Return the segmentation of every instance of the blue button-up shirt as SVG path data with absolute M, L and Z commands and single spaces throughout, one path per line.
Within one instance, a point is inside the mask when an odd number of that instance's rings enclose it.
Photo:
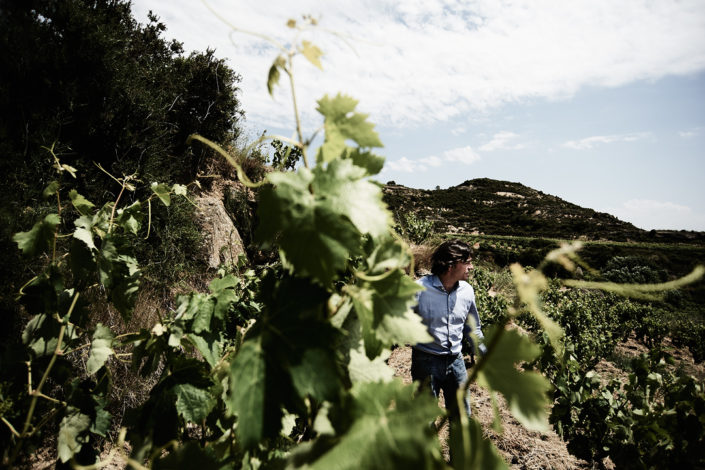
M 429 343 L 416 343 L 415 348 L 425 352 L 438 355 L 457 354 L 461 352 L 463 336 L 469 337 L 471 329 L 468 323 L 468 315 L 473 318 L 475 326 L 474 334 L 479 338 L 484 338 L 481 328 L 480 320 L 475 301 L 474 288 L 465 281 L 459 281 L 456 287 L 451 291 L 447 292 L 438 276 L 432 274 L 415 281 L 426 289 L 416 294 L 418 303 L 414 309 L 421 317 L 434 341 Z M 481 347 L 481 353 L 485 349 Z

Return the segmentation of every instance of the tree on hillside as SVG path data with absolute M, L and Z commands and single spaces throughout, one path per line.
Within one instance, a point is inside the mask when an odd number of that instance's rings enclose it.
M 48 211 L 56 197 L 49 204 L 41 194 L 55 177 L 54 159 L 48 149 L 52 149 L 62 162 L 77 169 L 79 176 L 76 180 L 64 174 L 78 192 L 95 203 L 114 201 L 120 189 L 94 162 L 116 177 L 136 174 L 146 189 L 152 181 L 185 183 L 192 181 L 208 152 L 204 147 L 186 146 L 187 135 L 196 132 L 225 144 L 238 138 L 238 124 L 243 115 L 237 95 L 240 76 L 211 50 L 185 54 L 180 42 L 163 39 L 165 26 L 152 14 L 146 24 L 140 24 L 132 17 L 130 1 L 123 0 L 0 0 L 0 174 L 3 190 L 0 194 L 0 247 L 4 254 L 0 273 L 0 315 L 13 326 L 5 329 L 0 340 L 6 350 L 12 349 L 21 323 L 12 301 L 23 280 L 34 268 L 21 259 L 11 234 L 29 229 L 35 219 Z M 179 244 L 164 226 L 172 222 L 176 209 L 172 207 L 152 214 L 152 233 L 143 252 L 167 258 L 158 244 Z M 185 256 L 195 247 L 186 237 L 175 250 Z M 181 212 L 178 230 L 190 222 L 187 205 Z M 126 193 L 121 202 L 129 203 L 131 198 L 144 200 L 145 193 Z M 162 273 L 175 260 L 160 260 Z M 0 356 L 0 369 L 7 373 L 6 363 Z

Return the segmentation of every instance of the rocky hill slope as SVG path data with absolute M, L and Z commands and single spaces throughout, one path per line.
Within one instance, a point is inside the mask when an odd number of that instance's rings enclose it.
M 390 182 L 385 185 L 384 198 L 392 211 L 397 215 L 411 212 L 420 218 L 433 221 L 435 229 L 440 232 L 475 233 L 594 240 L 669 242 L 705 242 L 705 232 L 642 230 L 609 214 L 582 207 L 518 183 L 482 178 L 465 181 L 459 185 L 447 189 L 425 190 L 409 188 Z

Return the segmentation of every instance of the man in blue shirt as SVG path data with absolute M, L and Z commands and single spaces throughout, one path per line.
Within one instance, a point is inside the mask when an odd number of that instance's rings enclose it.
M 433 338 L 433 342 L 415 344 L 412 350 L 411 376 L 413 380 L 429 385 L 434 396 L 438 397 L 440 390 L 443 390 L 446 406 L 452 418 L 458 415 L 456 393 L 460 385 L 468 379 L 462 352 L 462 339 L 468 339 L 471 344 L 469 318 L 471 316 L 476 338 L 483 338 L 473 288 L 467 281 L 471 267 L 471 247 L 460 240 L 451 240 L 443 243 L 432 254 L 432 274 L 425 276 L 416 282 L 426 289 L 417 294 L 418 304 L 415 308 Z M 471 414 L 469 400 L 466 395 L 464 406 L 467 414 Z M 479 345 L 480 352 L 484 354 L 484 345 Z

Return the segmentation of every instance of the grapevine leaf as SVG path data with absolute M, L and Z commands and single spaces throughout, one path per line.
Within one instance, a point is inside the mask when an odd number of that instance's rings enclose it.
M 477 383 L 491 390 L 498 391 L 503 394 L 514 417 L 528 429 L 541 431 L 547 428 L 546 409 L 548 402 L 547 393 L 551 387 L 549 382 L 541 375 L 535 372 L 517 370 L 516 365 L 521 362 L 529 362 L 536 358 L 540 352 L 540 347 L 513 329 L 503 331 L 492 328 L 487 336 L 486 344 L 491 344 L 495 335 L 500 334 L 497 345 L 483 359 L 484 364 L 479 370 L 477 377 Z
M 346 287 L 346 292 L 351 296 L 356 312 L 361 324 L 366 354 L 371 359 L 375 358 L 385 346 L 389 346 L 396 343 L 415 343 L 432 341 L 420 317 L 412 312 L 411 307 L 415 300 L 413 295 L 422 288 L 398 269 L 381 279 L 373 281 L 365 281 Z
M 216 278 L 211 281 L 209 285 L 209 289 L 212 293 L 217 295 L 226 290 L 226 289 L 230 289 L 239 285 L 240 281 L 238 278 L 232 275 L 228 275 L 221 278 Z
M 121 313 L 124 319 L 128 319 L 134 308 L 139 290 L 140 280 L 140 273 L 137 262 L 133 257 L 121 255 L 118 258 L 120 265 L 119 273 L 113 275 L 114 280 L 113 287 L 109 293 L 109 297 L 118 311 Z
M 157 470 L 190 469 L 209 470 L 215 470 L 229 468 L 219 463 L 211 447 L 201 447 L 197 442 L 189 441 L 175 449 L 166 456 L 155 461 L 153 468 Z
M 175 184 L 172 186 L 172 190 L 176 196 L 177 195 L 178 195 L 186 197 L 187 195 L 187 187 L 184 185 L 179 184 Z
M 387 382 L 392 380 L 394 376 L 394 371 L 386 362 L 392 352 L 387 349 L 383 350 L 375 359 L 370 360 L 365 353 L 364 349 L 364 345 L 361 340 L 357 349 L 350 349 L 350 360 L 348 368 L 352 383 L 367 382 Z
M 279 68 L 285 66 L 285 61 L 283 57 L 279 55 L 270 68 L 268 75 L 267 87 L 269 92 L 270 96 L 273 96 L 274 87 L 278 84 L 280 79 L 280 75 Z
M 387 382 L 393 379 L 394 371 L 386 363 L 392 351 L 385 349 L 375 358 L 370 360 L 365 353 L 364 345 L 359 318 L 354 315 L 346 315 L 339 326 L 345 333 L 343 342 L 341 344 L 341 349 L 349 351 L 349 356 L 348 373 L 353 384 L 359 382 Z M 347 303 L 349 311 L 352 302 L 348 299 Z
M 330 352 L 322 349 L 315 348 L 308 348 L 302 354 L 299 362 L 291 365 L 289 371 L 293 384 L 297 391 L 300 397 L 310 396 L 320 401 L 333 397 L 340 387 L 340 382 L 336 370 L 337 366 L 334 358 Z
M 94 207 L 94 204 L 81 195 L 73 188 L 69 193 L 69 197 L 73 205 L 79 213 L 83 216 L 90 216 L 91 212 Z
M 476 468 L 485 469 L 504 470 L 509 468 L 493 444 L 489 439 L 483 437 L 483 432 L 480 424 L 474 419 L 470 419 L 466 420 L 461 418 L 463 422 L 460 429 L 451 431 L 451 449 L 454 467 L 459 468 L 475 469 Z
M 164 183 L 158 183 L 154 182 L 150 185 L 152 190 L 162 202 L 165 206 L 169 206 L 171 202 L 170 192 L 170 188 Z
M 111 414 L 100 405 L 96 405 L 96 413 L 95 420 L 91 423 L 90 432 L 105 437 L 110 428 L 111 422 Z
M 40 314 L 32 318 L 28 323 L 23 331 L 22 338 L 24 344 L 28 346 L 33 353 L 35 357 L 39 357 L 53 354 L 57 348 L 60 328 L 60 323 L 54 318 L 45 314 Z M 62 346 L 65 346 L 78 337 L 75 326 L 70 324 L 66 326 Z
M 318 110 L 324 117 L 325 138 L 324 143 L 319 150 L 318 161 L 329 162 L 340 157 L 346 148 L 345 140 L 353 140 L 359 147 L 383 147 L 372 123 L 367 122 L 367 115 L 353 112 L 359 102 L 348 96 L 338 94 L 337 96 L 331 99 L 327 95 L 318 101 Z
M 138 201 L 127 207 L 118 210 L 117 213 L 116 223 L 124 228 L 131 233 L 136 235 L 140 228 L 141 222 L 143 218 L 143 214 L 140 201 Z
M 361 233 L 370 234 L 377 237 L 387 233 L 391 218 L 390 214 L 382 202 L 382 192 L 380 187 L 364 178 L 366 173 L 362 168 L 353 164 L 351 160 L 334 160 L 325 168 L 319 165 L 315 168 L 314 173 L 313 187 L 316 194 L 325 194 L 325 199 L 334 212 L 344 215 L 349 218 Z
M 173 389 L 176 396 L 176 411 L 188 422 L 199 423 L 205 419 L 214 407 L 217 401 L 210 391 L 206 389 L 199 388 L 192 384 L 186 383 L 176 385 Z
M 264 187 L 260 193 L 259 214 L 266 215 L 261 217 L 257 235 L 261 241 L 269 243 L 278 242 L 281 253 L 290 265 L 302 276 L 311 276 L 327 286 L 337 273 L 345 268 L 349 256 L 358 250 L 360 235 L 348 219 L 335 212 L 327 200 L 313 195 L 309 189 L 314 177 L 309 170 L 302 168 L 296 173 L 269 173 L 268 178 L 276 187 Z
M 86 433 L 92 423 L 90 417 L 79 412 L 79 410 L 73 407 L 68 407 L 67 413 L 61 421 L 58 436 L 58 455 L 60 460 L 64 463 L 68 462 L 73 456 L 81 450 L 82 445 L 88 441 Z
M 191 341 L 211 367 L 215 367 L 218 363 L 223 353 L 223 338 L 219 332 L 213 332 L 207 331 L 198 335 L 194 334 L 188 334 L 188 339 Z
M 229 394 L 225 403 L 238 418 L 237 432 L 245 448 L 251 448 L 261 440 L 265 431 L 265 404 L 264 399 L 266 366 L 261 342 L 257 340 L 243 342 L 231 366 Z M 267 403 L 267 407 L 275 406 L 271 403 Z
M 42 194 L 45 199 L 48 199 L 56 194 L 57 191 L 59 190 L 60 186 L 58 181 L 54 180 L 55 181 L 50 182 L 48 186 L 44 189 Z
M 82 216 L 77 219 L 74 222 L 76 229 L 73 234 L 73 237 L 80 241 L 84 243 L 91 253 L 97 249 L 93 239 L 92 226 L 93 228 L 93 221 L 91 217 L 87 216 Z
M 113 354 L 112 343 L 114 336 L 110 328 L 99 323 L 96 327 L 91 345 L 90 355 L 86 365 L 86 371 L 91 375 L 96 373 L 105 363 L 109 356 Z
M 58 311 L 59 307 L 58 300 L 64 291 L 64 278 L 57 266 L 52 264 L 42 273 L 28 283 L 23 289 L 23 294 L 20 299 L 22 304 L 30 315 L 34 315 L 44 313 L 52 313 Z
M 547 334 L 552 345 L 560 355 L 563 348 L 560 338 L 564 335 L 561 327 L 544 313 L 540 306 L 540 300 L 539 293 L 547 287 L 547 282 L 545 277 L 540 271 L 532 270 L 526 273 L 519 263 L 515 263 L 510 266 L 512 277 L 517 289 L 517 293 L 519 297 L 526 305 L 528 309 L 540 324 Z
M 372 383 L 356 384 L 352 390 L 353 401 L 349 409 L 351 424 L 338 440 L 336 444 L 311 464 L 311 469 L 408 468 L 438 468 L 442 462 L 438 440 L 428 423 L 434 421 L 439 413 L 437 403 L 430 394 L 419 394 L 414 398 L 416 387 L 412 385 L 404 386 L 398 379 L 387 383 Z M 308 456 L 295 452 L 293 456 L 294 460 L 316 457 L 316 451 Z
M 376 175 L 381 171 L 384 165 L 385 158 L 374 154 L 370 152 L 358 149 L 354 149 L 346 153 L 346 158 L 350 158 L 355 165 L 365 169 L 368 175 Z
M 315 66 L 323 71 L 320 59 L 323 53 L 319 48 L 308 41 L 304 40 L 302 42 L 302 52 L 305 57 Z
M 49 249 L 52 243 L 56 229 L 60 222 L 59 214 L 48 214 L 43 220 L 36 223 L 29 231 L 16 233 L 13 237 L 13 241 L 16 242 L 19 248 L 25 255 L 32 256 Z

